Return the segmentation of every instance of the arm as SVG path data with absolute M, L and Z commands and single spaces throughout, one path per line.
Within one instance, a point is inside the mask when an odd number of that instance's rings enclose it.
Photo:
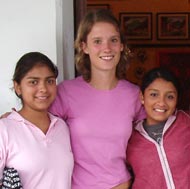
M 7 138 L 5 133 L 4 130 L 4 124 L 2 120 L 0 120 L 0 187 L 1 185 L 0 189 L 2 187 L 3 179 L 3 171 L 5 167 L 6 157 L 6 150 L 5 146 L 6 142 L 6 138 Z

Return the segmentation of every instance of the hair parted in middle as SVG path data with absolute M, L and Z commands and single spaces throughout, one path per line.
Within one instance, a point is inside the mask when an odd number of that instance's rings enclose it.
M 126 72 L 129 65 L 129 61 L 130 51 L 127 47 L 124 36 L 120 28 L 120 24 L 119 22 L 112 13 L 111 11 L 103 9 L 100 9 L 96 10 L 92 10 L 88 12 L 87 13 L 81 22 L 79 26 L 78 31 L 75 42 L 75 46 L 76 54 L 75 58 L 76 68 L 78 72 L 82 75 L 85 81 L 90 82 L 91 78 L 91 65 L 89 55 L 84 52 L 82 47 L 82 43 L 85 42 L 86 44 L 88 35 L 91 31 L 93 26 L 98 22 L 104 22 L 108 23 L 113 24 L 113 25 L 119 33 L 121 42 L 123 45 L 123 50 L 121 54 L 120 60 L 116 68 L 116 77 L 119 79 L 126 79 Z
M 13 76 L 13 81 L 17 83 L 18 84 L 20 84 L 22 80 L 29 71 L 30 71 L 36 66 L 40 65 L 45 66 L 54 74 L 55 78 L 57 78 L 58 74 L 58 69 L 56 65 L 49 59 L 49 57 L 42 53 L 38 52 L 28 52 L 21 57 L 16 64 L 15 69 Z M 16 93 L 16 91 L 15 90 L 16 95 L 21 99 L 22 99 L 22 97 Z
M 141 90 L 144 95 L 144 93 L 145 89 L 153 82 L 157 79 L 160 78 L 164 80 L 172 83 L 176 89 L 176 90 L 179 96 L 180 90 L 180 84 L 178 79 L 176 75 L 170 70 L 164 67 L 156 67 L 150 70 L 144 75 L 141 86 Z

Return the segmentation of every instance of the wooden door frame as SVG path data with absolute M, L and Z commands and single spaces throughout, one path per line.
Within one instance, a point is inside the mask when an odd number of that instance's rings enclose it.
M 86 1 L 88 0 L 74 0 L 74 33 L 76 38 L 76 36 L 77 30 L 80 22 L 84 15 L 85 15 L 86 11 L 86 6 L 87 2 Z

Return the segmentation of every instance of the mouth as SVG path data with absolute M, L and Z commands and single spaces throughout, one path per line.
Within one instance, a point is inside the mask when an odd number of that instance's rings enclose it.
M 99 57 L 103 60 L 109 61 L 107 60 L 111 60 L 115 57 L 112 55 L 108 55 L 110 56 L 101 56 Z
M 168 110 L 164 109 L 154 108 L 154 111 L 161 113 L 163 113 L 167 111 Z
M 35 97 L 40 100 L 44 100 L 48 99 L 48 96 L 37 96 L 39 97 Z

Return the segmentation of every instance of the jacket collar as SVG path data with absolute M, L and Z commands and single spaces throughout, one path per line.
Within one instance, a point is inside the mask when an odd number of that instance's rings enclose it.
M 177 111 L 175 111 L 175 113 L 169 117 L 165 124 L 163 132 L 163 135 L 168 129 L 169 128 L 170 128 L 172 124 L 175 120 L 176 119 Z M 146 131 L 144 130 L 143 125 L 144 120 L 140 120 L 142 121 L 137 122 L 137 125 L 136 123 L 135 129 L 141 133 L 142 134 L 147 135 Z

